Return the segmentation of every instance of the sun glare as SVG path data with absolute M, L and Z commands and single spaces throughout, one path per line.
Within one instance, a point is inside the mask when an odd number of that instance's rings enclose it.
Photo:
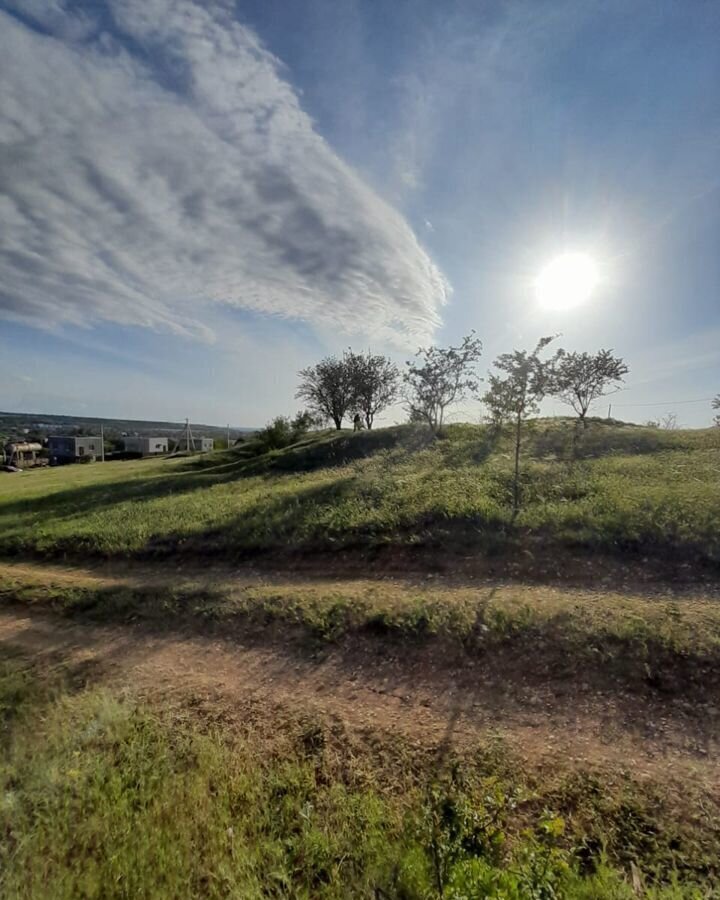
M 536 281 L 536 294 L 539 304 L 544 308 L 550 310 L 567 310 L 583 304 L 590 298 L 599 280 L 596 264 L 592 258 L 583 253 L 566 253 L 555 258 L 543 268 Z

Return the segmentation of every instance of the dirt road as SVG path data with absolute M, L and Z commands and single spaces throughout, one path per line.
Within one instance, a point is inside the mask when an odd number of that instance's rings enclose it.
M 717 709 L 697 711 L 688 703 L 662 703 L 620 693 L 597 693 L 578 685 L 503 684 L 478 665 L 455 669 L 423 652 L 391 656 L 367 646 L 340 647 L 305 656 L 275 644 L 265 646 L 203 636 L 151 633 L 134 626 L 99 626 L 16 609 L 0 610 L 0 652 L 24 655 L 49 666 L 72 665 L 91 683 L 125 688 L 165 705 L 195 708 L 242 727 L 249 722 L 263 722 L 267 728 L 289 716 L 329 721 L 355 734 L 398 734 L 420 746 L 470 746 L 495 735 L 533 766 L 553 765 L 560 758 L 564 765 L 603 766 L 631 772 L 635 778 L 671 779 L 679 790 L 691 782 L 720 799 L 720 760 L 717 751 Z

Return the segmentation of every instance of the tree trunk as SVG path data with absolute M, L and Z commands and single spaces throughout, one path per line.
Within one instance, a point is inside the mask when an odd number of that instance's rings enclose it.
M 522 419 L 520 414 L 518 414 L 516 424 L 515 450 L 514 469 L 513 500 L 513 507 L 514 513 L 518 512 L 520 505 L 520 488 L 519 479 L 520 459 L 521 437 L 521 429 Z
M 342 417 L 332 416 L 336 429 L 337 430 L 341 430 L 342 422 Z
M 573 428 L 572 451 L 572 462 L 576 461 L 578 454 L 578 450 L 581 439 L 582 431 L 584 431 L 585 425 L 584 419 L 581 415 L 579 421 L 574 424 Z M 584 423 L 581 431 L 580 422 Z
M 367 429 L 371 431 L 373 424 L 373 415 L 369 413 L 367 413 L 365 417 L 366 425 Z

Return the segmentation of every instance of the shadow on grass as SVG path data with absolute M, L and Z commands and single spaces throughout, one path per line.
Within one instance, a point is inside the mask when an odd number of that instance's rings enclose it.
M 230 559 L 261 554 L 289 547 L 301 553 L 306 543 L 319 543 L 326 548 L 332 548 L 334 540 L 340 540 L 327 531 L 319 536 L 317 525 L 312 522 L 320 509 L 335 507 L 346 497 L 355 491 L 356 478 L 349 476 L 337 478 L 330 483 L 296 486 L 291 494 L 263 494 L 251 505 L 245 507 L 239 515 L 214 527 L 164 534 L 151 539 L 138 555 L 144 557 L 166 557 L 180 552 L 186 555 L 217 556 Z M 338 533 L 347 534 L 352 541 L 350 530 L 338 525 Z
M 249 459 L 245 467 L 248 474 L 283 473 L 297 473 L 313 471 L 324 468 L 341 467 L 353 462 L 371 457 L 376 454 L 396 449 L 410 455 L 430 445 L 437 439 L 426 427 L 404 425 L 375 430 L 356 432 L 332 432 L 319 438 L 310 436 L 287 448 L 264 454 L 254 460 Z
M 502 430 L 486 425 L 477 426 L 461 425 L 452 425 L 447 428 L 446 436 L 439 439 L 439 447 L 442 454 L 444 463 L 449 467 L 455 467 L 472 465 L 479 466 L 483 465 L 492 454 L 497 450 L 503 439 Z

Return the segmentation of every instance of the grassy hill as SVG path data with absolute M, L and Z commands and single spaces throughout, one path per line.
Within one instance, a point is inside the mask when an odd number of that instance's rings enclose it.
M 0 477 L 0 553 L 84 557 L 162 556 L 171 553 L 235 556 L 291 550 L 306 553 L 343 549 L 391 548 L 421 554 L 485 556 L 519 548 L 541 558 L 549 547 L 660 555 L 688 561 L 720 562 L 720 428 L 698 431 L 661 431 L 642 427 L 593 423 L 584 436 L 573 462 L 571 422 L 538 422 L 528 435 L 523 455 L 523 508 L 515 517 L 511 505 L 512 464 L 510 438 L 484 426 L 454 425 L 438 440 L 419 427 L 401 426 L 359 434 L 318 432 L 285 449 L 255 456 L 252 441 L 242 449 L 205 456 L 74 466 Z

